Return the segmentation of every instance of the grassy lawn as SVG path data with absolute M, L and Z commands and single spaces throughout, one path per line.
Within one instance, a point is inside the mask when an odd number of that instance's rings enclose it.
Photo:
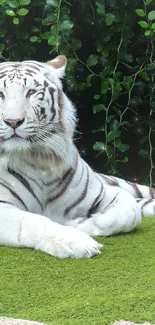
M 43 253 L 28 249 L 17 249 L 4 247 L 0 247 L 0 316 L 19 318 L 42 321 L 48 324 L 57 325 L 107 325 L 117 320 L 123 319 L 138 322 L 148 321 L 155 324 L 155 218 L 146 218 L 136 232 L 128 235 L 124 235 L 107 238 L 99 238 L 98 240 L 104 244 L 101 255 L 89 260 L 61 260 L 50 256 Z

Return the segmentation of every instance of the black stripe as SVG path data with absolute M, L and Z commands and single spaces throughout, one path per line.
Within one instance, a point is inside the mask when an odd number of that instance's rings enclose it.
M 101 183 L 101 187 L 100 191 L 98 195 L 93 202 L 89 210 L 88 209 L 87 218 L 90 218 L 92 215 L 93 214 L 97 212 L 101 203 L 103 200 L 103 195 L 102 197 L 103 189 L 104 188 L 102 183 L 100 182 Z
M 41 86 L 42 88 L 42 84 L 40 84 L 36 79 L 32 80 L 34 81 L 34 86 L 37 87 Z
M 25 71 L 25 75 L 27 75 L 31 77 L 33 77 L 33 73 L 31 73 L 27 71 Z
M 64 214 L 65 215 L 67 215 L 71 210 L 72 209 L 76 207 L 81 201 L 83 201 L 86 196 L 88 188 L 89 180 L 89 175 L 88 166 L 87 168 L 87 175 L 86 182 L 84 188 L 84 189 L 81 194 L 79 198 L 71 205 L 65 209 Z
M 26 63 L 26 66 L 30 67 L 32 69 L 36 70 L 40 72 L 40 68 L 38 67 L 37 66 L 37 65 Z M 34 73 L 35 73 L 35 72 L 34 71 Z
M 7 76 L 7 74 L 4 74 L 0 76 L 0 80 L 1 79 Z
M 27 60 L 28 61 L 23 61 L 21 62 L 21 66 L 25 68 L 25 66 L 27 66 L 29 64 L 33 66 L 40 67 L 40 68 L 44 68 L 44 64 L 41 64 L 41 63 L 37 61 Z
M 13 203 L 11 203 L 8 201 L 0 200 L 0 203 L 10 204 L 13 205 Z
M 8 172 L 20 181 L 25 187 L 33 196 L 37 201 L 39 204 L 42 210 L 42 205 L 38 198 L 29 184 L 25 178 L 20 174 L 13 170 L 9 168 L 8 167 Z
M 145 206 L 153 201 L 153 199 L 149 199 L 147 200 L 142 204 L 141 208 L 142 216 L 144 216 L 143 211 L 143 209 Z
M 49 84 L 45 79 L 44 84 L 44 88 L 46 89 L 49 85 Z
M 69 168 L 68 170 L 61 180 L 61 182 L 62 188 L 54 195 L 50 198 L 48 200 L 46 203 L 46 205 L 52 202 L 60 197 L 67 189 L 74 176 L 76 172 L 78 160 L 77 158 L 76 161 L 74 168 Z M 52 190 L 53 192 L 53 189 Z
M 4 187 L 8 189 L 14 197 L 18 199 L 20 201 L 27 211 L 28 211 L 28 209 L 24 202 L 23 201 L 18 195 L 18 194 L 11 189 L 8 185 L 9 184 L 3 183 L 5 182 L 0 181 L 0 184 Z
M 0 66 L 0 71 L 4 69 L 8 69 L 9 70 L 9 71 L 7 72 L 14 70 L 15 65 L 14 64 L 13 62 L 2 63 L 1 61 Z M 9 69 L 11 68 L 13 70 L 10 70 Z
M 117 193 L 108 205 L 104 208 L 104 213 L 107 209 L 107 207 L 108 209 L 113 202 L 114 204 L 114 202 L 119 194 L 120 193 Z
M 100 174 L 100 176 L 102 176 L 104 180 L 105 180 L 108 185 L 113 186 L 119 186 L 118 180 L 111 176 L 107 176 L 103 174 Z
M 58 105 L 60 109 L 59 117 L 59 121 L 61 126 L 64 131 L 66 127 L 65 128 L 65 124 L 63 120 L 63 106 L 64 108 L 63 94 L 62 90 L 58 88 Z
M 128 181 L 126 181 L 128 184 L 132 186 L 135 191 L 136 197 L 139 198 L 143 198 L 143 196 L 140 190 L 139 189 L 137 184 L 136 183 L 132 183 Z
M 53 114 L 52 119 L 51 117 L 51 122 L 53 120 L 56 114 L 56 111 L 54 107 L 54 95 L 55 89 L 51 87 L 49 87 L 49 92 L 51 96 L 52 100 L 52 104 L 51 111 Z
M 150 193 L 150 195 L 152 199 L 155 198 L 155 189 L 150 187 L 149 189 Z
M 81 173 L 79 174 L 81 174 L 77 182 L 74 186 L 74 187 L 78 187 L 78 186 L 80 183 L 83 177 L 84 172 L 84 168 L 86 164 L 85 165 L 83 161 L 81 161 L 82 167 Z
M 62 179 L 58 178 L 55 179 L 55 180 L 47 182 L 45 182 L 42 180 L 43 185 L 47 187 L 47 186 L 51 186 L 50 187 L 56 184 L 57 188 L 59 185 L 59 183 L 62 184 Z M 68 174 L 68 171 L 67 172 Z M 53 189 L 52 190 L 53 192 Z
M 6 70 L 2 69 L 4 70 L 0 69 L 0 75 L 3 74 L 9 74 L 7 73 L 11 74 L 9 73 L 14 72 L 14 69 L 10 70 Z
M 27 175 L 27 178 L 33 182 L 34 182 L 36 186 L 37 186 L 42 190 L 43 189 L 43 185 L 40 185 L 36 180 L 35 178 L 34 180 L 34 178 Z M 42 183 L 43 183 L 43 182 L 42 181 Z

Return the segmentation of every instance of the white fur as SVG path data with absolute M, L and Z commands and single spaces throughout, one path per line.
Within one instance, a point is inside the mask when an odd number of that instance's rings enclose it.
M 0 90 L 6 95 L 1 99 L 0 110 L 0 193 L 0 244 L 21 247 L 31 247 L 62 258 L 79 258 L 90 257 L 99 253 L 102 246 L 89 236 L 108 236 L 119 233 L 132 231 L 141 221 L 141 210 L 134 197 L 133 187 L 122 180 L 115 179 L 119 186 L 110 186 L 111 179 L 93 172 L 91 168 L 83 161 L 73 143 L 73 136 L 75 128 L 76 117 L 75 110 L 70 100 L 62 91 L 62 84 L 60 79 L 64 74 L 66 62 L 64 57 L 61 56 L 47 64 L 38 63 L 34 61 L 27 61 L 19 64 L 19 69 L 25 73 L 27 66 L 31 69 L 31 65 L 39 68 L 39 72 L 35 71 L 35 78 L 40 85 L 49 84 L 44 90 L 44 100 L 40 99 L 43 86 L 36 86 L 36 93 L 27 97 L 27 90 L 35 88 L 32 77 L 26 75 L 27 84 L 22 83 L 16 72 L 12 83 L 8 77 L 5 81 L 5 88 L 3 78 L 0 79 Z M 24 118 L 23 123 L 14 130 L 4 120 L 18 119 Z M 5 63 L 0 66 L 8 70 L 8 75 L 15 63 Z M 44 108 L 45 116 L 41 119 L 40 107 Z M 14 131 L 20 138 L 12 138 Z M 28 141 L 27 136 L 31 136 L 33 141 Z M 126 186 L 128 189 L 120 189 Z

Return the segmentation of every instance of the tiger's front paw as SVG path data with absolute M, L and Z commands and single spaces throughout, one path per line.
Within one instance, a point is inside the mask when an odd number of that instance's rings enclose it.
M 100 248 L 101 250 L 102 245 L 97 242 L 88 235 L 73 228 L 68 226 L 63 226 L 59 225 L 59 231 L 55 234 L 54 235 L 52 230 L 50 234 L 50 229 L 47 229 L 47 230 L 44 237 L 39 246 L 41 247 L 35 247 L 53 256 L 56 256 L 62 258 L 89 258 L 100 253 Z

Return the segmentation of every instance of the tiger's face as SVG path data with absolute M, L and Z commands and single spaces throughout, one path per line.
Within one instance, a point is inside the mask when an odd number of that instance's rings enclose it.
M 7 152 L 26 150 L 29 149 L 46 150 L 46 152 L 51 152 L 58 156 L 63 152 L 68 145 L 68 141 L 71 141 L 73 133 L 75 121 L 74 110 L 71 103 L 62 91 L 62 84 L 60 78 L 63 76 L 67 60 L 64 56 L 60 56 L 55 59 L 46 63 L 42 63 L 34 61 L 13 62 L 1 63 L 0 66 L 0 148 Z

